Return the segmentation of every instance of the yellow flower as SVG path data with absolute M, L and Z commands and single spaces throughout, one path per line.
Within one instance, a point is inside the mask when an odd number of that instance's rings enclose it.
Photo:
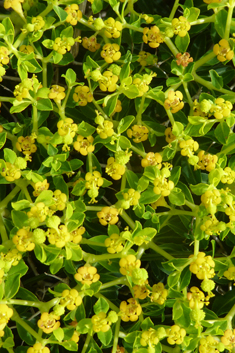
M 107 162 L 106 170 L 105 170 L 108 175 L 112 177 L 112 179 L 117 180 L 121 179 L 122 176 L 125 172 L 125 165 L 120 165 L 122 164 L 117 163 L 113 157 L 110 157 Z
M 83 227 L 80 227 L 76 229 L 70 233 L 71 237 L 71 241 L 76 244 L 80 243 L 82 239 L 82 235 L 85 233 L 86 229 L 82 226 Z
M 186 330 L 184 328 L 180 328 L 178 325 L 174 325 L 170 328 L 166 330 L 167 338 L 167 342 L 171 345 L 178 344 L 178 345 L 182 343 L 186 334 Z
M 122 26 L 121 22 L 113 20 L 115 19 L 111 17 L 108 18 L 108 19 L 104 21 L 105 26 L 105 30 L 104 33 L 107 38 L 118 38 L 120 37 L 120 33 L 122 30 Z
M 159 284 L 154 284 L 152 288 L 152 293 L 150 297 L 152 302 L 154 302 L 162 306 L 167 298 L 168 292 L 166 288 L 165 290 L 164 284 L 161 282 L 157 283 Z
M 114 133 L 113 127 L 113 123 L 111 121 L 105 120 L 101 123 L 103 124 L 98 125 L 97 129 L 96 129 L 101 139 L 107 139 L 107 138 L 112 136 Z
M 228 280 L 233 281 L 235 280 L 235 266 L 231 266 L 233 267 L 229 267 L 228 270 L 227 269 L 224 273 L 224 278 L 225 276 Z
M 230 167 L 226 167 L 223 171 L 223 174 L 221 178 L 221 182 L 225 184 L 232 184 L 234 182 L 235 178 L 235 171 L 233 171 Z
M 142 312 L 142 310 L 141 305 L 133 298 L 131 298 L 126 301 L 122 301 L 120 305 L 120 314 L 122 321 L 126 322 L 131 321 L 133 322 L 138 320 L 139 317 Z
M 110 328 L 110 322 L 109 322 L 105 312 L 101 312 L 96 315 L 92 316 L 91 320 L 93 325 L 93 328 L 94 332 L 107 332 Z
M 225 330 L 224 334 L 221 338 L 221 342 L 224 344 L 225 348 L 229 350 L 229 351 L 233 349 L 234 346 L 235 348 L 235 329 L 231 330 L 232 329 L 228 329 L 226 330 Z
M 92 189 L 94 187 L 98 188 L 102 186 L 103 184 L 103 179 L 100 173 L 101 172 L 95 171 L 86 173 L 85 177 L 86 183 L 85 185 L 86 189 Z
M 140 193 L 137 191 L 133 189 L 130 189 L 126 192 L 128 193 L 123 193 L 123 196 L 124 200 L 128 202 L 129 206 L 134 206 L 138 204 L 139 202 L 140 197 Z
M 97 215 L 101 224 L 104 226 L 105 226 L 109 224 L 113 225 L 117 223 L 118 221 L 118 211 L 116 208 L 112 207 L 111 207 L 105 206 L 107 207 L 103 207 L 101 211 L 97 213 Z
M 50 92 L 48 96 L 49 98 L 54 100 L 56 102 L 60 102 L 64 99 L 66 95 L 65 92 L 65 88 L 58 85 L 52 85 L 51 90 L 50 88 Z
M 82 13 L 79 9 L 79 6 L 76 4 L 71 4 L 73 5 L 68 5 L 64 10 L 66 11 L 68 15 L 66 19 L 66 22 L 70 23 L 71 25 L 75 26 L 77 23 L 82 17 Z
M 38 17 L 33 17 L 31 22 L 34 26 L 34 30 L 35 32 L 42 29 L 44 27 L 45 23 L 45 22 L 41 16 L 36 16 Z
M 63 194 L 58 188 L 57 190 L 55 190 L 53 194 L 53 198 L 54 204 L 50 206 L 50 209 L 56 211 L 63 211 L 65 209 L 67 201 L 67 196 L 64 192 Z
M 98 80 L 99 86 L 102 91 L 106 92 L 106 91 L 110 92 L 114 92 L 116 89 L 116 84 L 118 80 L 118 76 L 113 74 L 111 71 L 105 71 L 102 76 L 102 78 Z
M 76 130 L 77 132 L 77 126 L 71 118 L 66 118 L 63 120 L 61 120 L 57 123 L 58 133 L 60 136 L 64 136 L 69 135 L 72 139 L 75 135 Z
M 105 59 L 105 61 L 109 64 L 120 59 L 121 56 L 120 47 L 119 45 L 115 43 L 111 44 L 112 43 L 108 43 L 104 45 L 102 50 L 101 53 L 101 57 Z
M 108 253 L 109 253 L 113 254 L 118 253 L 122 251 L 124 247 L 125 240 L 117 234 L 115 233 L 105 239 L 105 245 L 107 248 Z
M 125 257 L 121 258 L 121 259 L 119 262 L 120 269 L 120 273 L 123 275 L 126 275 L 131 276 L 134 269 L 136 269 L 140 268 L 141 264 L 141 261 L 136 259 L 137 258 L 133 255 L 128 255 Z
M 34 189 L 33 194 L 35 197 L 38 197 L 42 191 L 50 189 L 49 188 L 49 182 L 48 184 L 47 179 L 44 179 L 43 182 L 38 182 L 33 185 Z
M 62 306 L 66 306 L 67 309 L 71 311 L 72 310 L 73 310 L 80 305 L 81 305 L 82 301 L 82 297 L 81 297 L 76 289 L 73 289 L 69 290 L 67 289 L 62 292 L 62 297 L 60 301 L 60 303 Z
M 53 229 L 49 228 L 47 232 L 47 235 L 49 243 L 54 245 L 59 248 L 61 248 L 65 246 L 70 240 L 71 237 L 69 232 L 68 231 L 66 226 L 65 225 L 61 225 L 57 228 L 59 229 Z
M 189 269 L 192 273 L 196 275 L 198 279 L 202 280 L 212 278 L 215 276 L 214 267 L 215 267 L 215 263 L 212 258 L 211 256 L 206 256 L 206 254 L 202 252 L 199 252 L 196 259 L 195 260 L 191 262 Z M 192 256 L 193 255 L 189 256 L 192 257 Z
M 189 301 L 189 307 L 192 309 L 202 309 L 204 306 L 204 304 L 208 305 L 209 303 L 205 297 L 204 293 L 194 286 L 190 288 L 190 292 L 187 293 L 187 298 Z
M 206 217 L 204 222 L 200 227 L 201 230 L 205 232 L 206 235 L 214 235 L 219 234 L 226 229 L 226 225 L 224 222 L 220 221 L 218 221 L 216 217 L 213 214 L 212 216 Z
M 174 141 L 176 138 L 176 136 L 172 133 L 172 129 L 173 128 L 169 127 L 165 130 L 166 142 L 170 143 Z
M 194 153 L 194 152 L 198 150 L 199 146 L 199 144 L 195 141 L 192 139 L 188 139 L 190 140 L 184 140 L 179 143 L 179 147 L 181 148 L 181 154 L 182 156 L 186 156 L 191 157 Z
M 220 191 L 217 189 L 213 189 L 215 190 L 207 190 L 201 197 L 201 199 L 202 203 L 205 207 L 211 214 L 215 214 L 216 212 L 216 206 L 220 204 L 222 199 L 221 198 Z
M 152 65 L 157 64 L 158 59 L 157 58 L 157 57 L 152 54 L 148 52 L 142 51 L 139 52 L 139 57 L 137 61 L 139 62 L 141 66 L 148 66 Z
M 23 14 L 21 2 L 22 3 L 25 1 L 23 0 L 5 0 L 4 3 L 4 8 L 7 9 L 11 8 L 18 13 L 23 16 L 24 16 Z
M 3 46 L 1 46 L 0 49 L 0 64 L 5 65 L 6 65 L 9 63 L 9 59 L 10 61 L 8 54 L 9 56 L 9 52 L 7 48 Z
M 169 196 L 169 195 L 173 189 L 174 187 L 174 182 L 170 180 L 166 180 L 168 179 L 163 176 L 165 175 L 161 175 L 155 179 L 154 182 L 154 186 L 153 190 L 155 194 L 165 196 L 163 197 Z
M 25 53 L 25 54 L 29 54 L 33 52 L 34 52 L 34 48 L 32 46 L 28 45 L 22 45 L 19 47 L 19 51 Z
M 158 169 L 161 169 L 162 163 L 161 165 L 162 159 L 161 154 L 157 153 L 150 152 L 146 154 L 145 158 L 142 159 L 141 162 L 142 167 L 153 166 L 157 166 Z
M 207 336 L 207 337 L 204 338 L 204 337 L 200 339 L 199 353 L 209 353 L 207 352 L 218 353 L 224 351 L 224 348 L 223 343 L 219 342 L 218 340 L 211 336 Z
M 79 338 L 80 334 L 81 333 L 79 333 L 75 330 L 73 334 L 73 335 L 70 340 L 76 342 L 74 343 L 78 343 L 80 336 Z
M 24 229 L 19 229 L 16 234 L 13 238 L 12 240 L 13 242 L 16 246 L 18 250 L 22 252 L 35 250 L 33 249 L 35 248 L 35 244 L 33 240 L 33 233 L 28 230 Z
M 93 94 L 90 91 L 89 87 L 87 86 L 77 86 L 75 89 L 73 96 L 73 100 L 78 103 L 79 106 L 86 106 L 88 102 L 89 103 L 92 102 L 93 98 Z
M 71 50 L 71 46 L 73 46 L 75 42 L 74 38 L 70 37 L 66 38 L 67 37 L 59 38 L 61 37 L 57 37 L 54 42 L 53 46 L 53 50 L 61 54 L 65 54 L 66 52 Z
M 82 45 L 83 47 L 91 52 L 95 52 L 96 51 L 100 48 L 100 44 L 96 42 L 98 41 L 97 40 L 96 36 L 92 36 L 88 38 L 87 37 L 83 37 L 82 40 Z
M 49 348 L 48 348 L 44 346 L 40 343 L 35 343 L 33 346 L 33 347 L 28 348 L 27 353 L 50 353 L 50 352 Z
M 18 151 L 19 151 L 26 155 L 29 155 L 36 152 L 37 148 L 35 144 L 35 140 L 36 139 L 31 136 L 25 136 L 27 137 L 20 136 L 17 141 L 16 143 L 16 147 Z
M 13 93 L 17 100 L 20 101 L 21 101 L 26 98 L 30 98 L 29 90 L 33 91 L 33 89 L 34 81 L 31 79 L 24 79 L 20 84 L 15 86 L 15 89 Z
M 165 100 L 164 105 L 165 109 L 167 110 L 171 110 L 172 113 L 175 113 L 182 109 L 184 107 L 184 103 L 182 102 L 183 96 L 181 92 L 179 91 L 175 91 L 172 90 L 168 91 L 168 98 Z
M 91 284 L 96 282 L 99 281 L 100 276 L 101 275 L 97 274 L 97 269 L 94 267 L 88 264 L 85 265 L 85 266 L 78 268 L 77 272 L 74 276 L 74 277 L 77 281 L 83 283 L 81 284 L 86 284 L 90 286 Z
M 3 337 L 4 333 L 4 331 L 3 331 L 8 322 L 12 316 L 14 311 L 5 304 L 0 304 L 0 337 Z
M 12 182 L 15 180 L 19 179 L 21 176 L 21 172 L 19 168 L 13 164 L 6 162 L 6 168 L 2 170 L 1 174 L 7 181 Z
M 172 23 L 174 34 L 179 35 L 181 37 L 185 37 L 188 31 L 190 30 L 191 26 L 190 24 L 184 16 L 180 16 L 179 19 L 176 18 L 172 20 Z
M 162 34 L 157 26 L 154 26 L 150 28 L 145 27 L 143 31 L 143 41 L 147 44 L 152 48 L 157 48 L 160 44 L 164 42 L 164 39 Z
M 221 119 L 229 117 L 233 108 L 233 106 L 231 102 L 230 101 L 226 101 L 222 98 L 218 98 L 215 100 L 215 104 L 212 105 L 210 109 L 210 113 L 212 113 L 216 119 L 221 120 Z
M 209 172 L 215 169 L 216 164 L 218 160 L 218 159 L 217 155 L 205 154 L 205 152 L 206 151 L 202 150 L 198 153 L 199 160 L 198 164 L 194 167 L 196 167 L 195 169 L 201 168 L 199 169 L 203 170 L 207 170 Z
M 53 332 L 55 330 L 60 327 L 60 322 L 57 320 L 60 320 L 60 316 L 58 316 L 52 313 L 45 312 L 41 314 L 41 318 L 38 320 L 37 324 L 40 329 L 42 329 L 43 332 L 48 334 Z
M 29 218 L 32 217 L 36 218 L 40 221 L 38 222 L 44 222 L 49 214 L 49 208 L 42 202 L 40 202 L 31 207 L 31 208 L 29 212 L 27 212 L 27 214 Z
M 193 62 L 193 59 L 188 52 L 186 52 L 182 54 L 181 53 L 177 53 L 176 58 L 177 59 L 176 62 L 179 67 L 180 65 L 184 67 L 186 67 L 190 64 L 189 63 Z
M 127 135 L 130 139 L 131 137 L 135 143 L 139 143 L 147 140 L 148 139 L 148 135 L 149 131 L 147 127 L 140 125 L 134 125 L 131 127 L 132 128 L 127 130 Z
M 150 292 L 148 288 L 147 288 L 145 284 L 141 285 L 135 285 L 133 288 L 134 293 L 134 297 L 137 299 L 142 299 L 140 300 L 146 299 L 149 295 Z M 146 281 L 147 283 L 149 282 L 147 281 Z
M 86 137 L 86 138 L 80 135 L 77 136 L 77 141 L 75 141 L 73 145 L 75 150 L 82 154 L 84 156 L 86 156 L 89 152 L 93 152 L 95 148 L 92 144 L 94 140 L 95 139 L 91 136 Z
M 233 50 L 231 50 L 229 43 L 226 39 L 221 39 L 219 42 L 219 44 L 215 44 L 213 48 L 213 51 L 219 61 L 223 62 L 227 60 L 229 61 L 230 60 L 233 58 L 234 54 Z

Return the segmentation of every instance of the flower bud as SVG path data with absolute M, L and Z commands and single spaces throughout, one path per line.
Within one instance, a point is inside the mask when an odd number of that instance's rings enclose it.
M 102 19 L 101 18 L 97 18 L 96 20 L 95 18 L 94 24 L 95 30 L 98 31 L 102 29 L 105 25 Z
M 134 284 L 139 285 L 143 285 L 146 281 L 148 278 L 148 272 L 143 268 L 135 268 L 132 272 L 132 280 Z
M 65 309 L 64 306 L 60 305 L 56 305 L 53 309 L 53 313 L 57 316 L 61 316 L 65 313 Z
M 35 229 L 33 232 L 34 242 L 40 244 L 44 243 L 46 239 L 45 233 L 44 230 L 43 230 L 39 228 Z

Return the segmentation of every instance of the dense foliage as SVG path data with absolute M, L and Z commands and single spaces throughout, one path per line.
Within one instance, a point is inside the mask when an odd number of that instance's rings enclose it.
M 92 353 L 162 353 L 196 352 L 203 353 L 235 352 L 235 330 L 234 326 L 235 304 L 235 153 L 234 69 L 235 27 L 235 0 L 188 0 L 184 1 L 144 0 L 5 0 L 0 16 L 0 78 L 1 82 L 0 149 L 0 235 L 0 353 L 54 353 L 72 351 Z

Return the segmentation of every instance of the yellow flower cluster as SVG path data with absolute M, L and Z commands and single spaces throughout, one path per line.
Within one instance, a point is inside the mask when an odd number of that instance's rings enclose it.
M 82 297 L 81 297 L 76 289 L 67 290 L 69 289 L 67 289 L 62 292 L 62 297 L 60 301 L 60 305 L 64 306 L 69 310 L 71 311 L 75 309 L 80 305 L 82 304 Z
M 228 280 L 233 281 L 235 280 L 235 266 L 231 266 L 233 267 L 229 267 L 228 270 L 227 269 L 224 273 L 224 278 L 225 276 Z
M 47 235 L 49 243 L 54 245 L 58 248 L 62 248 L 63 247 L 69 242 L 71 237 L 69 232 L 68 231 L 66 226 L 64 225 L 60 225 L 57 229 L 51 228 L 50 227 L 47 231 Z
M 35 248 L 35 244 L 33 240 L 33 233 L 26 229 L 22 229 L 24 228 L 17 230 L 16 236 L 15 234 L 12 240 L 18 250 L 22 252 L 35 250 L 33 249 Z
M 214 116 L 217 120 L 221 120 L 221 119 L 229 117 L 233 108 L 233 106 L 231 102 L 230 101 L 226 101 L 222 98 L 218 98 L 215 100 L 215 104 L 211 107 L 210 111 Z
M 47 217 L 50 213 L 48 206 L 47 206 L 42 202 L 40 202 L 31 207 L 30 211 L 27 212 L 27 214 L 29 218 L 32 217 L 36 218 L 41 223 L 45 221 Z
M 35 343 L 32 347 L 28 348 L 27 353 L 50 353 L 50 352 L 49 348 L 46 347 L 40 343 Z
M 33 25 L 28 25 L 27 27 L 31 26 L 30 27 L 30 32 L 36 31 L 34 32 L 36 32 L 40 30 L 44 27 L 45 23 L 45 22 L 41 16 L 36 16 L 38 17 L 33 17 L 31 23 Z
M 132 276 L 132 273 L 134 269 L 136 269 L 140 268 L 141 264 L 141 261 L 136 259 L 137 258 L 133 255 L 128 255 L 125 257 L 121 258 L 120 262 L 119 260 L 120 272 L 123 276 L 124 275 Z
M 172 133 L 172 129 L 173 128 L 169 127 L 165 130 L 166 142 L 170 143 L 174 141 L 176 138 L 176 136 Z
M 96 130 L 99 135 L 101 139 L 106 139 L 114 134 L 113 126 L 113 122 L 109 121 L 110 120 L 99 119 L 99 124 Z
M 229 350 L 230 352 L 235 346 L 235 329 L 231 330 L 232 329 L 228 329 L 226 330 L 225 330 L 224 334 L 221 338 L 221 342 L 224 344 L 225 348 Z
M 64 54 L 68 51 L 70 51 L 72 46 L 73 46 L 75 42 L 74 38 L 70 37 L 66 37 L 60 38 L 62 37 L 57 37 L 54 42 L 53 46 L 53 50 L 59 53 L 60 54 Z
M 3 331 L 8 322 L 12 316 L 14 311 L 5 304 L 0 304 L 0 337 L 3 337 L 4 335 L 4 331 Z
M 68 5 L 64 10 L 66 11 L 68 15 L 66 19 L 66 23 L 67 22 L 74 26 L 78 24 L 77 23 L 82 17 L 82 13 L 79 9 L 79 6 L 76 4 L 71 4 L 73 5 Z
M 199 160 L 197 165 L 195 165 L 195 169 L 199 169 L 209 171 L 207 172 L 211 172 L 214 168 L 215 169 L 216 164 L 218 160 L 218 159 L 217 155 L 206 154 L 204 150 L 201 150 L 198 154 L 198 156 Z
M 30 98 L 29 90 L 33 91 L 33 80 L 29 79 L 24 79 L 20 84 L 15 86 L 15 89 L 13 93 L 17 100 L 20 101 L 21 101 L 26 98 Z
M 105 239 L 105 245 L 107 248 L 108 253 L 114 254 L 117 253 L 121 252 L 123 250 L 125 241 L 122 237 L 115 233 L 111 234 L 108 238 Z
M 152 288 L 152 292 L 150 297 L 152 302 L 154 302 L 160 305 L 163 305 L 165 302 L 167 298 L 168 294 L 168 290 L 166 289 L 165 288 L 163 283 L 161 282 L 157 283 L 159 284 L 154 284 Z
M 85 227 L 81 226 L 83 227 L 80 227 L 76 229 L 70 233 L 71 239 L 72 242 L 76 244 L 80 243 L 82 239 L 82 236 L 85 232 L 86 231 Z
M 89 152 L 93 152 L 95 148 L 92 144 L 94 140 L 95 139 L 91 136 L 86 137 L 86 138 L 80 135 L 77 136 L 77 141 L 75 141 L 73 145 L 75 150 L 84 156 L 87 156 Z
M 175 35 L 179 35 L 181 37 L 185 37 L 188 31 L 190 30 L 191 26 L 190 24 L 184 16 L 180 16 L 179 19 L 175 18 L 172 20 L 172 24 L 173 30 Z
M 52 313 L 45 312 L 43 313 L 42 313 L 40 318 L 37 323 L 38 326 L 43 332 L 48 334 L 53 332 L 55 330 L 60 327 L 60 321 L 57 320 L 60 320 L 60 316 L 58 316 Z
M 170 90 L 169 92 L 168 90 L 168 96 L 164 103 L 164 106 L 166 110 L 170 110 L 173 113 L 175 113 L 182 109 L 184 107 L 183 98 L 183 94 L 179 91 Z
M 235 171 L 233 171 L 230 167 L 226 167 L 223 171 L 223 174 L 221 178 L 221 182 L 225 184 L 232 184 L 234 182 L 235 178 Z
M 85 265 L 85 266 L 78 268 L 77 272 L 74 276 L 74 277 L 77 281 L 87 285 L 90 286 L 91 284 L 96 282 L 99 281 L 100 276 L 101 275 L 97 274 L 97 269 L 94 267 L 88 264 Z
M 57 190 L 55 190 L 53 194 L 53 198 L 54 204 L 50 206 L 50 209 L 54 211 L 62 211 L 64 210 L 66 206 L 67 198 L 66 194 L 62 193 L 58 188 Z
M 87 37 L 83 37 L 82 40 L 82 45 L 83 47 L 91 52 L 94 52 L 98 50 L 99 48 L 100 50 L 100 45 L 101 44 L 97 43 L 97 39 L 96 36 L 92 36 L 88 38 Z
M 19 151 L 26 155 L 29 155 L 36 152 L 37 150 L 37 148 L 35 144 L 35 138 L 31 136 L 25 136 L 27 137 L 20 136 L 17 141 L 16 143 L 16 147 L 18 151 Z
M 141 305 L 133 298 L 131 298 L 126 301 L 122 301 L 120 305 L 120 314 L 122 321 L 126 322 L 131 321 L 133 322 L 138 320 L 139 317 L 142 312 L 142 310 Z
M 164 42 L 164 38 L 160 31 L 160 29 L 156 26 L 150 27 L 152 28 L 145 27 L 143 31 L 143 39 L 144 43 L 148 44 L 151 48 L 157 48 L 160 44 Z
M 74 91 L 73 98 L 74 101 L 80 106 L 86 106 L 88 102 L 89 103 L 92 102 L 93 98 L 93 94 L 90 91 L 89 87 L 87 86 L 77 86 Z
M 112 207 L 105 206 L 107 207 L 103 207 L 101 211 L 97 213 L 98 219 L 99 217 L 99 222 L 104 226 L 109 225 L 107 224 L 113 225 L 117 223 L 118 221 L 118 211 L 116 208 Z
M 218 221 L 216 217 L 214 215 L 210 217 L 207 217 L 203 224 L 201 225 L 200 229 L 206 233 L 204 234 L 211 236 L 209 235 L 219 234 L 226 229 L 226 225 L 224 222 L 220 221 Z
M 91 203 L 98 202 L 94 199 L 98 196 L 99 192 L 99 188 L 103 185 L 103 179 L 101 175 L 98 171 L 94 171 L 91 173 L 92 172 L 88 172 L 85 176 L 86 183 L 85 186 L 89 191 L 88 192 L 89 197 L 91 197 Z
M 195 260 L 191 262 L 189 269 L 192 273 L 196 275 L 198 279 L 202 280 L 212 278 L 215 276 L 214 267 L 215 267 L 215 263 L 212 258 L 211 256 L 206 256 L 206 254 L 202 252 L 199 252 L 196 259 Z M 189 256 L 192 257 L 193 255 Z
M 140 285 L 136 285 L 132 288 L 134 293 L 134 298 L 139 299 L 146 299 L 149 295 L 150 291 L 146 286 L 147 283 L 148 285 L 148 281 L 146 281 L 146 284 Z
M 200 340 L 199 353 L 218 353 L 224 351 L 224 347 L 223 343 L 222 343 L 217 340 L 212 336 L 209 335 L 209 336 L 201 338 Z
M 26 54 L 30 54 L 30 53 L 34 52 L 34 48 L 32 46 L 28 45 L 22 45 L 19 47 L 19 51 Z
M 110 157 L 107 162 L 106 170 L 105 170 L 108 175 L 112 177 L 112 179 L 117 180 L 121 179 L 122 176 L 125 172 L 125 165 L 122 165 L 116 162 L 114 158 L 115 157 Z
M 117 86 L 116 84 L 118 80 L 119 79 L 117 75 L 114 74 L 110 71 L 105 71 L 102 75 L 102 76 L 98 81 L 100 89 L 105 92 L 107 91 L 109 92 L 113 92 L 115 91 Z
M 104 33 L 107 38 L 119 38 L 122 30 L 122 26 L 121 22 L 113 20 L 115 19 L 111 17 L 108 18 L 108 19 L 104 21 L 105 27 Z
M 119 45 L 115 43 L 111 44 L 112 43 L 108 43 L 104 45 L 102 50 L 101 53 L 101 57 L 109 64 L 120 59 L 121 56 L 120 47 Z
M 147 140 L 148 139 L 148 135 L 149 131 L 147 127 L 146 126 L 138 125 L 134 125 L 131 127 L 132 128 L 127 130 L 127 135 L 130 139 L 131 137 L 135 143 L 139 143 Z
M 181 66 L 186 67 L 190 64 L 189 63 L 193 62 L 193 59 L 188 52 L 186 52 L 182 54 L 181 53 L 177 53 L 176 58 L 177 59 L 176 62 L 178 66 Z
M 65 92 L 65 88 L 61 86 L 57 85 L 52 85 L 51 90 L 50 88 L 50 93 L 48 95 L 49 98 L 54 100 L 55 102 L 59 103 L 64 99 L 66 95 Z
M 216 213 L 217 209 L 217 205 L 219 205 L 220 204 L 222 200 L 221 197 L 220 192 L 218 189 L 214 189 L 212 190 L 207 190 L 201 197 L 202 204 L 203 204 L 208 211 L 210 213 L 213 215 Z
M 4 278 L 5 274 L 7 274 L 11 268 L 12 266 L 16 266 L 22 258 L 22 255 L 17 248 L 14 249 L 10 250 L 6 253 L 1 252 L 0 255 L 0 284 L 1 284 Z
M 0 66 L 5 65 L 7 65 L 8 64 L 10 59 L 9 58 L 9 51 L 6 47 L 2 46 L 0 46 Z
M 125 201 L 126 206 L 129 206 L 126 208 L 129 208 L 131 206 L 136 206 L 139 202 L 140 196 L 141 196 L 139 192 L 133 189 L 130 189 L 126 192 L 128 193 L 123 193 L 123 197 Z
M 1 174 L 7 181 L 12 182 L 15 180 L 16 180 L 20 179 L 21 175 L 21 173 L 20 168 L 19 168 L 15 165 L 8 162 L 6 162 L 6 168 L 3 168 Z
M 189 301 L 189 307 L 194 310 L 195 309 L 202 309 L 204 306 L 209 304 L 208 298 L 206 298 L 203 292 L 198 289 L 200 288 L 195 287 L 191 287 L 190 290 L 191 291 L 187 293 L 187 298 Z
M 105 312 L 101 312 L 96 315 L 92 316 L 91 320 L 93 325 L 93 328 L 94 332 L 107 332 L 110 328 L 110 322 L 109 322 Z
M 142 159 L 141 164 L 143 168 L 150 166 L 157 166 L 158 169 L 161 169 L 162 165 L 162 156 L 158 153 L 157 153 L 150 152 L 146 154 L 145 158 Z
M 218 43 L 214 45 L 213 50 L 214 54 L 218 57 L 217 58 L 220 62 L 229 61 L 234 57 L 234 53 L 232 49 L 230 47 L 229 42 L 225 39 L 221 39 Z
M 169 180 L 163 175 L 159 175 L 154 181 L 154 186 L 153 190 L 155 194 L 165 196 L 163 197 L 169 196 L 174 187 L 174 182 L 170 180 Z
M 23 1 L 25 0 L 5 0 L 4 3 L 4 8 L 7 9 L 11 8 L 18 13 L 22 15 L 23 15 L 22 7 L 21 3 L 25 2 Z
M 184 340 L 184 338 L 186 335 L 186 331 L 184 328 L 180 328 L 178 325 L 174 325 L 170 328 L 166 330 L 167 338 L 167 342 L 171 345 L 177 344 L 177 345 L 181 344 Z

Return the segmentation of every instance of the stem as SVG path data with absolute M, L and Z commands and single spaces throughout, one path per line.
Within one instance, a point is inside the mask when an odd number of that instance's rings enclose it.
M 13 45 L 16 50 L 20 44 L 21 44 L 24 39 L 28 34 L 28 32 L 24 33 L 21 33 Z
M 175 57 L 179 52 L 169 37 L 165 37 L 164 40 L 165 44 L 166 44 L 173 54 Z
M 211 15 L 211 16 L 199 19 L 196 20 L 190 23 L 191 26 L 196 25 L 202 24 L 205 23 L 214 22 L 215 18 L 215 15 L 217 14 L 215 14 Z
M 132 145 L 131 144 L 131 149 L 142 157 L 145 158 L 146 157 L 146 153 L 142 151 L 136 147 Z
M 195 213 L 190 211 L 180 210 L 176 209 L 172 209 L 171 211 L 162 212 L 158 213 L 155 213 L 159 216 L 161 216 L 172 215 L 170 216 L 177 215 L 187 215 L 193 217 L 195 216 Z
M 144 94 L 141 99 L 141 103 L 136 117 L 136 121 L 137 125 L 141 125 L 142 121 L 141 122 L 142 113 L 144 106 L 145 98 L 146 98 Z
M 194 245 L 194 256 L 197 256 L 199 252 L 199 248 L 200 242 L 199 240 L 195 240 Z
M 228 90 L 221 88 L 219 89 L 215 87 L 212 83 L 205 80 L 201 78 L 195 73 L 192 75 L 194 76 L 194 80 L 199 83 L 206 87 L 210 90 L 214 90 L 218 91 L 222 93 L 233 95 L 235 95 L 235 93 L 229 90 Z
M 189 92 L 188 88 L 188 84 L 185 82 L 183 82 L 183 86 L 187 97 L 188 98 L 188 102 L 190 106 L 190 115 L 193 115 L 193 101 Z
M 8 237 L 5 226 L 4 224 L 2 215 L 0 215 L 0 231 L 2 242 L 2 244 L 8 241 Z
M 125 28 L 129 28 L 129 29 L 143 33 L 143 28 L 139 27 L 141 28 L 138 28 L 130 24 L 126 23 L 124 23 L 122 28 L 124 29 Z
M 46 61 L 42 59 L 43 76 L 43 87 L 47 87 L 47 61 Z
M 192 211 L 195 212 L 196 212 L 196 211 L 198 208 L 198 206 L 186 200 L 185 201 L 185 205 L 189 207 L 189 209 L 190 207 Z
M 13 315 L 11 319 L 18 323 L 21 326 L 35 338 L 38 342 L 42 343 L 43 340 L 41 336 L 36 332 L 22 319 L 21 319 L 19 315 L 15 309 L 13 309 L 14 314 Z
M 173 260 L 175 258 L 162 249 L 152 241 L 148 243 L 149 248 L 150 248 L 164 257 L 169 260 Z
M 232 320 L 235 314 L 235 303 L 233 306 L 225 317 L 224 319 L 227 321 L 228 321 L 227 326 L 228 329 L 232 329 Z
M 108 254 L 110 253 L 100 255 L 96 255 L 83 252 L 83 259 L 88 263 L 93 263 L 102 261 L 107 260 L 107 261 L 111 259 L 120 258 L 122 257 L 122 255 L 121 253 L 115 254 Z
M 97 109 L 102 115 L 106 120 L 110 120 L 108 116 L 107 116 L 103 110 L 97 103 L 94 98 L 92 102 L 94 104 Z
M 37 136 L 38 130 L 38 117 L 37 110 L 37 106 L 33 104 L 32 106 L 33 108 L 33 112 L 32 116 L 33 120 L 33 127 L 32 132 L 35 132 Z
M 90 334 L 87 334 L 86 341 L 85 342 L 81 353 L 85 353 L 87 349 L 89 344 L 92 337 Z
M 170 110 L 166 110 L 166 112 L 168 116 L 172 126 L 173 128 L 174 123 L 175 123 L 173 115 Z
M 24 300 L 16 299 L 8 299 L 6 300 L 2 300 L 1 299 L 0 304 L 16 305 L 20 305 L 25 306 L 35 307 L 39 309 L 41 308 L 42 304 L 41 302 L 37 302 Z
M 8 204 L 17 194 L 21 189 L 19 186 L 15 186 L 15 187 L 0 203 L 0 210 L 2 210 L 6 208 Z
M 120 326 L 121 322 L 121 318 L 119 318 L 115 326 L 115 329 L 113 343 L 113 347 L 111 353 L 116 353 L 117 349 L 118 340 L 119 336 Z
M 89 171 L 92 175 L 93 170 L 92 161 L 92 153 L 90 152 L 88 152 L 88 159 Z
M 120 214 L 121 216 L 130 227 L 130 228 L 134 229 L 135 227 L 135 223 L 123 209 L 121 214 Z
M 227 40 L 229 39 L 231 23 L 232 19 L 233 11 L 235 4 L 234 6 L 233 2 L 229 1 L 228 13 L 226 25 L 224 36 L 223 38 Z
M 95 246 L 106 247 L 104 244 L 97 242 L 95 242 L 91 240 L 83 238 L 80 244 L 84 244 L 91 245 Z
M 175 2 L 169 17 L 170 21 L 171 20 L 174 18 L 175 12 L 176 12 L 179 5 L 179 0 L 175 0 Z
M 123 276 L 117 279 L 106 283 L 102 285 L 101 284 L 100 291 L 104 289 L 109 288 L 109 287 L 121 284 L 123 285 L 126 284 L 126 278 Z
M 216 56 L 212 50 L 210 53 L 204 56 L 197 61 L 195 62 L 192 73 L 193 75 L 197 70 L 198 68 L 212 59 Z
M 126 186 L 126 182 L 127 178 L 126 176 L 126 172 L 125 172 L 122 177 L 120 191 L 124 190 Z
M 45 17 L 53 8 L 53 5 L 51 4 L 49 5 L 48 5 L 44 11 L 39 14 L 41 17 Z
M 86 206 L 86 210 L 89 211 L 97 211 L 97 212 L 101 211 L 104 206 Z

